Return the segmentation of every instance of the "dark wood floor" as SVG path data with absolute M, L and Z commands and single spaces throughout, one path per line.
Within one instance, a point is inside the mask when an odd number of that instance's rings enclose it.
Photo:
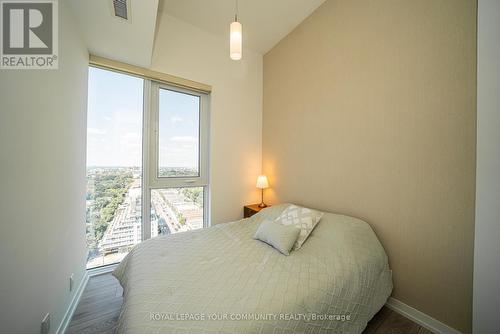
M 116 325 L 123 300 L 122 295 L 122 289 L 116 279 L 110 273 L 91 277 L 74 314 L 67 333 L 87 334 L 88 333 L 111 334 L 115 332 Z M 369 323 L 363 334 L 433 334 L 431 332 L 408 319 L 391 310 L 384 306 L 374 317 Z

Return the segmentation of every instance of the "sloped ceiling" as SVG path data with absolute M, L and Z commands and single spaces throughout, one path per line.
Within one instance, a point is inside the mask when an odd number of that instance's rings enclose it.
M 215 35 L 228 36 L 230 23 L 234 19 L 235 9 L 235 0 L 130 0 L 130 19 L 126 21 L 114 17 L 112 9 L 112 0 L 67 0 L 73 13 L 90 53 L 96 55 L 148 68 L 151 64 L 151 59 L 154 45 L 155 29 L 159 12 L 181 20 Z M 243 46 L 263 55 L 267 52 L 326 0 L 238 0 L 239 13 L 238 17 L 243 26 Z
M 114 17 L 112 9 L 112 0 L 69 0 L 70 9 L 71 9 L 90 52 L 92 54 L 116 60 L 143 67 L 150 67 L 153 48 L 156 20 L 158 9 L 158 0 L 130 0 L 129 17 L 131 18 L 127 21 Z
M 238 18 L 243 27 L 243 40 L 244 46 L 262 54 L 267 52 L 326 0 L 238 0 Z M 168 14 L 214 34 L 225 36 L 229 34 L 229 25 L 234 18 L 236 0 L 160 0 L 160 10 Z

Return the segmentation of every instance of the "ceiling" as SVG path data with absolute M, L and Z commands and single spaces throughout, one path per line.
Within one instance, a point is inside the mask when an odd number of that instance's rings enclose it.
M 229 25 L 234 18 L 235 8 L 235 0 L 130 0 L 130 20 L 126 21 L 117 18 L 112 15 L 112 0 L 68 0 L 69 5 L 84 39 L 91 54 L 108 58 L 148 68 L 150 68 L 157 21 L 159 12 L 184 21 L 210 33 L 227 38 L 229 33 Z M 263 55 L 267 52 L 326 0 L 239 0 L 239 12 L 238 17 L 243 26 L 243 46 Z
M 78 24 L 83 37 L 91 54 L 129 63 L 135 65 L 145 67 L 150 67 L 153 48 L 156 20 L 158 8 L 158 0 L 130 0 L 130 20 L 126 21 L 112 16 L 112 0 L 68 0 L 69 6 Z
M 243 27 L 243 40 L 244 46 L 262 54 L 266 53 L 326 0 L 238 0 L 239 11 L 238 18 Z M 217 35 L 225 36 L 229 35 L 229 24 L 234 20 L 235 0 L 160 0 L 159 10 L 170 15 L 187 22 L 199 28 Z

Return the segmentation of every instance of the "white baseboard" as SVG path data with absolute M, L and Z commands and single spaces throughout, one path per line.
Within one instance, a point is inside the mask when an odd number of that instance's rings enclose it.
M 112 272 L 116 268 L 118 264 L 114 264 L 87 270 L 86 270 L 82 279 L 77 289 L 59 326 L 55 334 L 64 334 L 66 331 L 71 321 L 73 315 L 90 278 L 90 277 L 107 273 Z
M 66 331 L 71 321 L 73 315 L 87 284 L 89 279 L 89 275 L 87 271 L 85 271 L 84 275 L 76 291 L 60 324 L 56 332 L 58 334 L 64 334 Z
M 451 327 L 410 306 L 394 298 L 390 297 L 387 302 L 386 306 L 396 312 L 410 319 L 416 323 L 427 329 L 432 332 L 438 334 L 462 334 L 462 333 Z
M 91 269 L 88 269 L 87 272 L 89 276 L 90 277 L 113 272 L 113 270 L 120 264 L 118 263 L 114 264 L 99 267 Z

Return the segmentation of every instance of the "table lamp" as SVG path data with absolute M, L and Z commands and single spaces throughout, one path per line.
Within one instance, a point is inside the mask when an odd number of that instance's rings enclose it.
M 268 188 L 269 186 L 268 180 L 266 176 L 264 175 L 259 175 L 257 179 L 256 186 L 257 188 L 261 189 L 261 202 L 259 205 L 260 209 L 261 208 L 267 207 L 263 200 L 263 195 L 264 189 Z

